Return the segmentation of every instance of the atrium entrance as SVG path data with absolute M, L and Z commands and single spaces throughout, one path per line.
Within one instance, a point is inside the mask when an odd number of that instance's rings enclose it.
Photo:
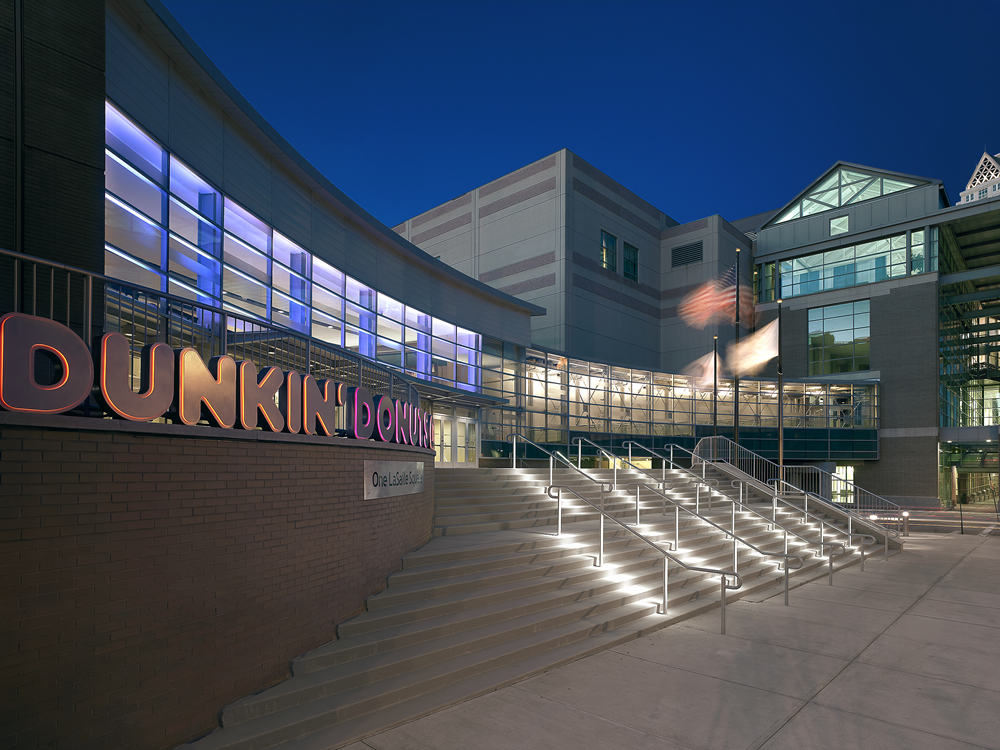
M 479 428 L 478 409 L 446 405 L 436 405 L 433 417 L 435 450 L 436 451 L 435 468 L 478 467 L 479 445 Z

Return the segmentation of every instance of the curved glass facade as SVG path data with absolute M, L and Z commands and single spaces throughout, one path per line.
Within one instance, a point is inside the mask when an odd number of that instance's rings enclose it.
M 365 285 L 303 248 L 231 199 L 166 150 L 112 105 L 106 104 L 105 209 L 105 275 L 285 327 L 318 340 L 338 346 L 413 376 L 462 390 L 479 391 L 480 384 L 481 335 L 449 321 L 441 320 Z

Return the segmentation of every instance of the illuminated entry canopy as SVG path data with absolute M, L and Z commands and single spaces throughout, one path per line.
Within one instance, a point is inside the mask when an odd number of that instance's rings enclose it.
M 92 356 L 84 341 L 69 328 L 52 320 L 13 312 L 0 317 L 0 403 L 7 411 L 52 414 L 68 412 L 86 400 L 93 389 L 110 414 L 130 421 L 145 422 L 166 416 L 186 425 L 195 425 L 203 419 L 221 428 L 263 429 L 280 432 L 335 436 L 338 408 L 346 408 L 347 436 L 356 439 L 369 439 L 433 449 L 431 415 L 414 403 L 373 394 L 367 389 L 271 367 L 259 372 L 255 364 L 226 356 L 214 357 L 207 365 L 195 349 L 189 347 L 173 351 L 163 342 L 146 345 L 141 354 L 141 380 L 139 393 L 132 389 L 130 373 L 132 356 L 128 340 L 120 333 L 105 333 Z M 40 383 L 35 371 L 37 351 L 45 351 L 59 363 L 59 380 L 51 384 Z

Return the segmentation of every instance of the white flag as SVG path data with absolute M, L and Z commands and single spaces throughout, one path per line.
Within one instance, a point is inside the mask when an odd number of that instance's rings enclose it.
M 737 376 L 754 374 L 758 372 L 772 359 L 778 356 L 778 322 L 776 319 L 745 339 L 737 343 L 730 344 L 727 355 L 727 363 L 730 370 Z
M 713 351 L 694 361 L 684 369 L 684 373 L 689 379 L 689 383 L 693 388 L 710 389 L 714 386 L 716 376 L 721 377 L 722 373 L 722 366 L 721 357 L 716 363 L 717 371 L 713 372 Z

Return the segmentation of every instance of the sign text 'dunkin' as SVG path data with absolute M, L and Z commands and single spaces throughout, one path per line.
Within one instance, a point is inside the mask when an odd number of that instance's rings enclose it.
M 433 449 L 432 416 L 410 401 L 372 394 L 369 390 L 273 367 L 259 371 L 254 363 L 225 356 L 214 357 L 207 365 L 195 349 L 188 347 L 176 350 L 161 342 L 148 345 L 141 352 L 140 390 L 134 392 L 131 381 L 132 355 L 129 340 L 120 333 L 105 333 L 92 355 L 83 340 L 66 326 L 48 319 L 13 312 L 0 317 L 0 405 L 10 411 L 47 414 L 65 413 L 80 405 L 93 391 L 110 413 L 122 419 L 146 422 L 165 416 L 189 426 L 204 420 L 219 427 L 331 436 L 336 434 L 337 409 L 346 408 L 347 436 Z M 56 383 L 41 383 L 35 369 L 39 350 L 55 360 Z

